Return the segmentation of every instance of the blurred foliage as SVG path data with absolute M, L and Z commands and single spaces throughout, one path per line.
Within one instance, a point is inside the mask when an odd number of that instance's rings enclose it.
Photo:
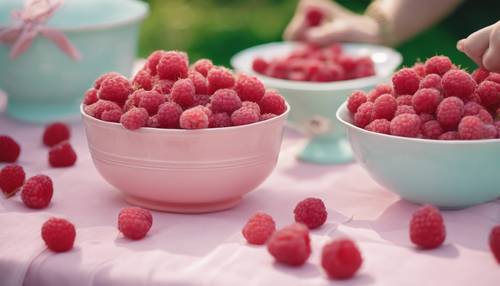
M 188 52 L 192 61 L 204 57 L 212 59 L 216 64 L 222 64 L 228 66 L 231 56 L 241 50 L 258 44 L 281 40 L 281 34 L 293 14 L 297 1 L 285 0 L 149 0 L 151 11 L 150 15 L 141 28 L 140 56 L 144 57 L 153 51 L 159 49 L 173 49 L 184 50 Z M 404 55 L 404 65 L 411 65 L 417 60 L 426 58 L 438 54 L 449 55 L 453 61 L 469 69 L 473 69 L 475 65 L 464 55 L 455 49 L 456 41 L 485 26 L 493 23 L 498 20 L 496 11 L 500 11 L 500 0 L 484 0 L 478 1 L 468 0 L 450 16 L 434 27 L 403 44 L 397 49 Z M 369 0 L 338 0 L 337 2 L 357 12 L 361 13 L 370 2 Z

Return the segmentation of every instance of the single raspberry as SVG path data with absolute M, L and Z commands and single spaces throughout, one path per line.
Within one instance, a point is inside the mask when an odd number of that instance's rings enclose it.
M 392 82 L 393 84 L 395 93 L 399 95 L 408 95 L 406 94 L 412 95 L 418 90 L 420 82 L 420 78 L 417 73 L 413 70 L 409 68 L 403 68 L 394 74 L 392 78 Z
M 265 73 L 269 66 L 269 63 L 265 60 L 262 58 L 258 57 L 253 60 L 252 65 L 253 70 L 259 73 L 264 74 L 266 74 Z
M 231 114 L 242 106 L 241 100 L 235 90 L 229 89 L 219 89 L 212 95 L 211 100 L 211 109 L 215 112 L 226 112 L 229 114 Z
M 180 119 L 180 127 L 184 129 L 198 129 L 207 128 L 209 125 L 209 119 L 206 113 L 202 107 L 201 106 L 197 106 L 186 110 L 181 114 Z
M 101 120 L 109 122 L 113 122 L 117 123 L 120 122 L 121 117 L 123 113 L 121 110 L 120 110 L 112 109 L 114 110 L 105 111 L 102 113 Z
M 413 96 L 411 95 L 401 95 L 397 97 L 396 100 L 398 106 L 403 105 L 413 106 L 412 105 L 412 100 Z
M 136 207 L 128 207 L 121 210 L 118 216 L 118 228 L 121 233 L 126 237 L 133 240 L 138 240 L 144 238 L 152 226 L 153 220 L 152 214 L 147 210 L 142 208 Z
M 360 105 L 368 101 L 365 91 L 357 90 L 352 93 L 348 99 L 347 103 L 347 107 L 349 111 L 353 114 L 357 111 Z
M 480 111 L 484 109 L 484 107 L 480 104 L 476 102 L 472 101 L 468 101 L 470 102 L 465 103 L 464 107 L 463 116 L 473 115 L 477 115 Z
M 157 65 L 157 71 L 160 78 L 163 79 L 176 80 L 180 78 L 186 78 L 188 74 L 188 61 L 185 54 L 183 54 L 177 51 L 170 51 L 162 53 L 160 60 Z
M 493 227 L 490 233 L 489 238 L 489 246 L 497 262 L 500 264 L 500 225 L 496 225 L 498 226 Z
M 148 121 L 149 115 L 146 109 L 142 108 L 132 108 L 132 109 L 123 114 L 120 120 L 120 123 L 127 129 L 131 130 L 135 130 L 140 128 L 146 126 Z
M 66 167 L 74 165 L 77 159 L 77 155 L 68 141 L 64 141 L 54 146 L 49 150 L 48 159 L 50 166 L 55 167 Z
M 176 103 L 174 102 L 167 102 L 162 104 L 159 108 L 157 116 L 157 120 L 159 127 L 164 128 L 178 128 L 179 126 L 179 121 L 180 117 L 183 112 L 182 107 Z
M 430 205 L 424 205 L 414 212 L 410 224 L 410 238 L 413 243 L 424 249 L 432 249 L 440 246 L 444 242 L 446 235 L 445 225 L 441 214 L 438 209 Z
M 378 84 L 375 88 L 368 93 L 367 97 L 370 102 L 375 102 L 376 99 L 380 96 L 384 94 L 393 94 L 393 89 L 390 85 L 381 83 L 383 84 Z
M 325 206 L 322 200 L 318 198 L 306 198 L 298 203 L 294 209 L 295 221 L 299 223 L 303 223 L 309 227 L 309 229 L 314 229 L 319 227 L 325 223 L 328 214 Z
M 260 117 L 261 113 L 260 106 L 255 102 L 249 101 L 245 101 L 243 102 L 242 103 L 242 107 L 253 109 Z
M 496 83 L 499 84 L 500 84 L 500 73 L 497 73 L 491 72 L 485 80 L 487 81 L 491 81 Z
M 483 128 L 483 139 L 494 139 L 498 137 L 498 131 L 495 125 L 491 124 L 485 124 Z
M 132 85 L 133 89 L 137 89 L 152 90 L 154 81 L 153 78 L 150 73 L 146 69 L 142 69 L 135 75 L 132 81 Z
M 195 88 L 195 93 L 198 95 L 207 95 L 208 93 L 208 82 L 204 76 L 200 73 L 196 71 L 189 71 L 188 73 L 188 77 L 192 82 Z
M 154 114 L 156 115 L 151 116 L 148 118 L 147 127 L 154 128 L 161 128 L 161 127 L 158 120 L 158 114 Z
M 392 135 L 406 137 L 416 137 L 420 132 L 421 122 L 419 116 L 415 114 L 401 114 L 396 117 L 391 121 L 390 130 Z
M 323 20 L 324 18 L 324 14 L 322 10 L 320 8 L 316 7 L 309 7 L 306 12 L 306 22 L 308 26 L 312 27 L 319 26 Z
M 97 102 L 98 98 L 98 94 L 97 96 L 98 91 L 94 88 L 90 88 L 85 92 L 84 97 L 83 104 L 85 105 L 89 105 L 94 103 Z
M 471 74 L 472 78 L 476 81 L 477 84 L 479 84 L 487 78 L 490 74 L 490 72 L 484 68 L 483 67 L 479 67 Z
M 442 78 L 442 85 L 445 97 L 457 97 L 463 99 L 465 99 L 471 95 L 474 91 L 477 85 L 476 83 L 468 73 L 462 70 L 458 69 L 452 69 L 444 74 Z
M 459 140 L 460 138 L 459 133 L 456 131 L 449 131 L 442 134 L 437 138 L 440 140 Z
M 209 94 L 213 94 L 216 90 L 226 88 L 231 88 L 235 85 L 235 80 L 232 73 L 228 70 L 224 68 L 220 67 L 213 67 L 208 73 L 207 78 L 209 86 Z
M 271 216 L 262 212 L 258 212 L 250 218 L 242 230 L 242 233 L 248 243 L 252 244 L 261 245 L 266 243 L 266 242 L 276 230 L 275 222 Z
M 132 88 L 129 81 L 125 77 L 121 76 L 116 76 L 114 77 L 110 77 L 106 79 L 102 82 L 101 86 L 98 92 L 99 99 L 112 101 L 121 104 L 125 102 L 132 91 Z
M 258 78 L 244 74 L 240 74 L 237 79 L 235 85 L 235 89 L 242 101 L 246 101 L 259 102 L 265 94 L 265 89 L 264 85 Z
M 458 124 L 458 129 L 459 135 L 462 140 L 471 140 L 482 139 L 484 134 L 484 123 L 476 116 L 466 116 L 461 119 L 459 126 Z
M 270 113 L 264 113 L 266 114 L 261 114 L 259 121 L 263 121 L 271 119 L 276 117 L 278 115 Z
M 141 93 L 139 102 L 138 107 L 143 108 L 147 110 L 149 115 L 151 116 L 157 113 L 158 112 L 158 108 L 161 104 L 165 102 L 165 97 L 161 94 L 155 91 L 142 91 Z
M 194 70 L 195 70 L 201 74 L 205 77 L 207 76 L 210 69 L 214 66 L 211 60 L 207 59 L 198 59 L 193 65 Z
M 441 126 L 437 120 L 431 120 L 422 124 L 422 126 L 421 131 L 424 138 L 429 139 L 438 139 L 443 133 L 444 132 Z
M 95 80 L 94 84 L 94 88 L 98 90 L 99 89 L 100 89 L 102 84 L 106 79 L 116 77 L 122 77 L 122 75 L 116 72 L 110 72 L 102 75 L 97 79 Z
M 48 176 L 44 175 L 37 175 L 28 179 L 24 185 L 21 192 L 21 198 L 23 202 L 27 207 L 35 209 L 39 209 L 47 207 L 51 200 L 53 193 L 53 187 L 52 180 Z
M 161 58 L 165 52 L 166 51 L 161 50 L 157 50 L 150 54 L 148 58 L 147 59 L 146 65 L 149 70 L 153 76 L 157 74 L 157 66 Z
M 493 124 L 493 120 L 494 121 L 492 116 L 487 110 L 483 109 L 482 109 L 475 115 L 479 118 L 480 118 L 483 123 L 488 124 Z
M 103 118 L 102 117 L 103 112 L 113 110 L 121 110 L 121 107 L 116 103 L 111 101 L 105 100 L 99 100 L 93 104 L 87 106 L 86 105 L 84 109 L 87 114 L 95 118 L 99 119 Z
M 413 96 L 412 101 L 412 105 L 417 113 L 427 113 L 431 114 L 435 112 L 442 98 L 439 91 L 435 89 L 431 88 L 424 88 L 418 90 Z
M 364 128 L 367 130 L 373 132 L 384 134 L 390 134 L 390 121 L 389 121 L 386 119 L 375 119 Z
M 500 106 L 500 84 L 490 81 L 484 81 L 478 85 L 476 92 L 480 98 L 482 105 L 486 107 L 487 108 L 492 108 L 494 109 Z
M 210 95 L 204 94 L 195 94 L 194 99 L 193 107 L 196 106 L 200 105 L 205 106 L 210 103 L 211 97 Z
M 15 194 L 24 183 L 25 179 L 25 173 L 22 167 L 13 163 L 12 165 L 7 165 L 1 169 L 0 174 L 0 189 L 7 198 Z
M 412 68 L 418 76 L 422 78 L 426 76 L 425 65 L 424 63 L 420 62 L 416 62 L 412 67 Z
M 193 83 L 190 79 L 180 79 L 174 83 L 173 87 L 171 92 L 172 100 L 177 103 L 183 108 L 187 108 L 193 105 L 194 101 L 195 91 L 195 87 Z
M 70 131 L 69 127 L 65 124 L 60 122 L 56 122 L 46 126 L 46 127 L 43 134 L 43 142 L 45 145 L 50 147 L 55 145 L 70 138 Z
M 363 261 L 360 251 L 354 242 L 349 239 L 345 238 L 343 239 L 338 239 L 330 242 L 324 245 L 322 250 L 321 263 L 322 267 L 331 279 L 348 279 L 355 275 L 361 266 Z
M 390 120 L 393 118 L 397 108 L 397 104 L 396 100 L 392 95 L 388 94 L 386 94 L 379 96 L 375 101 L 373 107 L 373 119 L 380 119 L 384 118 Z
M 44 223 L 41 229 L 41 234 L 42 238 L 49 249 L 55 252 L 65 252 L 71 250 L 73 247 L 76 235 L 76 231 L 74 225 L 66 219 L 52 217 Z
M 441 102 L 438 106 L 436 113 L 437 119 L 443 128 L 447 130 L 451 130 L 456 128 L 462 117 L 464 109 L 464 103 L 460 98 L 456 97 L 447 97 L 441 101 Z
M 209 128 L 214 128 L 227 127 L 231 126 L 232 122 L 231 123 L 231 118 L 226 112 L 222 112 L 220 113 L 213 113 L 209 118 Z
M 419 88 L 421 89 L 428 88 L 432 88 L 442 91 L 441 76 L 435 73 L 431 73 L 431 74 L 426 75 L 420 82 Z
M 304 264 L 311 254 L 310 241 L 308 228 L 304 225 L 296 223 L 283 228 L 283 229 L 277 231 L 272 235 L 267 244 L 267 248 L 270 254 L 274 257 L 276 261 L 292 266 L 299 266 Z
M 436 120 L 435 119 L 434 115 L 426 113 L 420 113 L 419 115 L 421 122 L 421 124 L 423 124 L 428 121 L 432 120 Z
M 416 112 L 413 106 L 405 105 L 398 105 L 396 111 L 394 114 L 394 118 L 395 117 L 402 114 L 416 114 Z
M 452 68 L 452 63 L 450 59 L 446 56 L 434 56 L 426 60 L 425 64 L 425 68 L 426 74 L 435 74 L 442 75 L 444 74 Z
M 277 91 L 273 90 L 267 90 L 265 94 L 259 102 L 260 109 L 262 113 L 272 113 L 277 115 L 281 115 L 285 112 L 287 108 L 285 100 Z
M 175 82 L 171 80 L 165 79 L 159 79 L 154 83 L 153 90 L 154 90 L 161 94 L 170 94 L 171 92 L 171 90 Z
M 373 119 L 373 105 L 375 105 L 371 102 L 366 102 L 360 105 L 356 113 L 354 115 L 354 122 L 356 126 L 363 128 L 370 123 Z
M 4 162 L 11 163 L 16 162 L 20 154 L 21 149 L 19 144 L 12 138 L 10 136 L 4 135 L 0 135 L 0 162 Z
M 242 107 L 238 109 L 232 113 L 231 118 L 232 125 L 236 126 L 250 124 L 256 122 L 258 122 L 260 118 L 259 114 L 256 113 L 254 109 Z

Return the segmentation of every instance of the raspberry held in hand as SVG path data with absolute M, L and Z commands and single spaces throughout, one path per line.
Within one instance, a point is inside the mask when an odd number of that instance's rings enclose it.
M 272 217 L 264 212 L 258 212 L 252 216 L 248 221 L 242 230 L 242 233 L 248 243 L 253 244 L 260 245 L 265 244 L 268 239 L 269 239 L 276 229 L 275 223 Z
M 121 233 L 126 237 L 133 240 L 138 240 L 144 238 L 150 229 L 152 225 L 153 221 L 153 217 L 149 211 L 138 207 L 128 207 L 121 210 L 118 216 L 118 228 Z
M 64 141 L 52 147 L 49 152 L 48 158 L 50 166 L 55 167 L 68 167 L 74 165 L 77 159 L 77 155 L 68 141 Z
M 363 261 L 361 254 L 355 243 L 349 239 L 338 239 L 324 245 L 321 258 L 321 265 L 330 279 L 348 279 L 355 275 L 361 266 Z
M 267 244 L 267 248 L 270 254 L 274 257 L 276 261 L 292 266 L 299 266 L 304 264 L 311 254 L 310 241 L 308 228 L 304 225 L 296 223 L 283 228 L 283 229 L 277 231 L 272 235 Z
M 14 139 L 9 136 L 5 135 L 0 135 L 0 162 L 4 162 L 11 163 L 16 162 L 20 154 L 21 149 L 19 145 Z
M 296 222 L 305 224 L 310 229 L 314 229 L 319 227 L 323 225 L 327 218 L 328 214 L 325 206 L 322 200 L 318 198 L 308 198 L 303 200 L 297 204 L 294 210 L 294 216 Z
M 180 119 L 180 127 L 183 129 L 198 129 L 207 128 L 209 125 L 209 120 L 208 116 L 204 110 L 201 106 L 197 106 L 186 110 L 181 114 Z
M 51 200 L 53 193 L 53 187 L 52 180 L 48 176 L 44 175 L 36 175 L 36 176 L 29 178 L 24 185 L 21 192 L 21 198 L 23 202 L 27 207 L 35 209 L 39 209 L 47 207 Z
M 489 237 L 489 245 L 492 252 L 497 262 L 500 264 L 500 225 L 496 225 L 491 231 Z
M 306 12 L 306 17 L 307 25 L 311 27 L 319 26 L 323 20 L 324 16 L 324 15 L 321 9 L 317 7 L 309 7 Z
M 20 188 L 24 184 L 25 178 L 25 173 L 22 167 L 13 163 L 12 165 L 7 165 L 0 170 L 0 189 L 4 194 L 7 197 L 13 196 Z
M 70 131 L 69 127 L 65 124 L 60 122 L 56 122 L 47 126 L 44 131 L 43 138 L 43 143 L 47 146 L 51 147 L 63 141 L 69 140 L 70 136 Z
M 70 222 L 65 219 L 60 218 L 52 217 L 44 223 L 41 230 L 41 234 L 42 238 L 47 246 L 47 248 L 55 252 L 65 252 L 71 250 L 73 247 L 76 235 L 76 231 L 74 225 Z
M 414 212 L 410 224 L 410 238 L 413 243 L 424 249 L 432 249 L 440 246 L 444 242 L 446 235 L 445 225 L 441 214 L 438 209 L 430 205 L 424 205 Z

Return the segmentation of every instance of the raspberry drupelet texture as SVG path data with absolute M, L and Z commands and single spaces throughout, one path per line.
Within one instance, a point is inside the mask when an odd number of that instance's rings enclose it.
M 52 217 L 44 223 L 41 229 L 41 235 L 48 249 L 55 252 L 65 252 L 71 250 L 73 247 L 76 235 L 76 231 L 74 225 L 66 219 Z
M 147 127 L 156 128 L 161 128 L 161 127 L 158 121 L 158 114 L 154 114 L 156 115 L 151 116 L 148 118 Z
M 156 75 L 157 75 L 157 66 L 162 56 L 165 52 L 166 51 L 161 50 L 157 50 L 150 54 L 150 55 L 147 59 L 146 65 L 145 65 L 153 76 Z
M 5 135 L 0 135 L 0 162 L 4 162 L 11 163 L 16 162 L 20 154 L 21 150 L 20 146 L 14 139 L 9 136 Z
M 484 80 L 495 82 L 498 84 L 500 84 L 500 73 L 495 73 L 493 72 L 488 75 L 488 77 Z
M 306 198 L 297 204 L 294 210 L 294 217 L 296 222 L 305 224 L 309 229 L 314 229 L 319 227 L 324 224 L 327 218 L 328 214 L 325 206 L 322 200 L 318 198 Z
M 278 262 L 292 266 L 299 266 L 304 264 L 311 254 L 310 241 L 308 228 L 304 225 L 296 223 L 283 228 L 283 229 L 277 231 L 272 235 L 267 244 L 267 248 L 269 252 L 275 259 Z
M 237 79 L 235 85 L 235 89 L 242 101 L 246 101 L 259 102 L 265 94 L 265 89 L 264 85 L 258 78 L 244 74 L 240 74 Z
M 94 103 L 97 102 L 98 98 L 98 94 L 97 96 L 98 91 L 94 88 L 90 88 L 85 92 L 84 97 L 83 104 L 85 105 L 89 105 Z
M 422 78 L 426 76 L 425 65 L 424 63 L 420 62 L 416 62 L 412 67 L 412 68 L 418 76 Z
M 121 210 L 118 216 L 118 228 L 121 233 L 126 237 L 133 240 L 138 240 L 144 238 L 150 229 L 152 225 L 153 221 L 153 217 L 149 211 L 138 207 L 128 207 Z
M 384 94 L 393 94 L 393 88 L 388 84 L 381 83 L 383 84 L 378 84 L 375 88 L 368 93 L 367 97 L 370 102 L 374 102 L 378 97 Z
M 407 105 L 401 105 L 397 106 L 397 108 L 395 114 L 394 112 L 394 117 L 395 117 L 402 114 L 417 114 L 413 106 Z
M 500 84 L 490 81 L 486 80 L 479 84 L 476 91 L 481 101 L 481 104 L 487 108 L 490 108 L 495 109 L 500 106 Z
M 232 125 L 236 126 L 243 125 L 252 124 L 250 123 L 258 122 L 260 118 L 259 114 L 256 113 L 254 109 L 250 108 L 241 107 L 232 113 L 231 118 Z
M 207 77 L 209 88 L 209 93 L 212 94 L 216 91 L 220 89 L 228 88 L 232 88 L 235 84 L 235 80 L 233 74 L 229 70 L 222 67 L 214 67 L 208 72 Z
M 479 84 L 487 78 L 490 74 L 490 72 L 484 68 L 483 67 L 479 67 L 471 74 L 472 78 L 476 81 L 477 84 Z
M 242 107 L 243 107 L 247 108 L 252 109 L 259 115 L 261 114 L 260 106 L 256 103 L 251 101 L 245 101 L 243 102 L 242 103 Z
M 207 95 L 208 93 L 208 82 L 204 76 L 200 73 L 196 71 L 189 71 L 188 73 L 188 77 L 192 82 L 195 88 L 195 93 L 198 95 Z
M 253 60 L 252 65 L 253 70 L 259 73 L 264 74 L 265 74 L 269 66 L 269 63 L 265 60 L 262 58 L 258 57 Z
M 142 69 L 135 75 L 132 81 L 132 88 L 136 90 L 138 89 L 151 90 L 153 87 L 154 80 L 150 73 L 149 73 L 147 69 Z
M 179 120 L 181 115 L 183 111 L 181 106 L 174 102 L 166 102 L 161 105 L 158 110 L 157 119 L 158 126 L 161 128 L 179 128 Z
M 171 92 L 172 100 L 184 108 L 187 108 L 193 105 L 194 101 L 195 91 L 195 87 L 193 83 L 190 79 L 180 79 L 174 83 L 173 87 Z
M 459 140 L 460 138 L 459 133 L 456 131 L 449 131 L 442 134 L 437 138 L 440 140 Z
M 416 137 L 420 134 L 421 121 L 419 116 L 415 114 L 401 114 L 396 117 L 391 121 L 390 128 L 391 134 L 393 135 L 405 137 Z
M 177 51 L 166 51 L 168 52 L 163 52 L 157 65 L 157 72 L 160 78 L 163 79 L 176 80 L 180 78 L 186 78 L 188 74 L 188 61 L 185 54 Z
M 140 128 L 146 126 L 149 118 L 149 115 L 146 109 L 142 108 L 133 108 L 128 111 L 121 116 L 120 122 L 125 128 L 131 130 L 135 130 Z
M 401 95 L 397 97 L 396 100 L 398 106 L 405 105 L 412 106 L 412 100 L 413 96 L 411 95 Z
M 194 99 L 193 107 L 194 106 L 202 105 L 205 106 L 210 103 L 211 97 L 210 95 L 204 94 L 195 94 Z
M 276 228 L 275 222 L 271 216 L 262 212 L 258 212 L 250 218 L 242 230 L 242 234 L 249 244 L 261 245 L 265 244 L 274 232 L 275 232 Z
M 460 98 L 456 97 L 447 97 L 441 101 L 441 102 L 438 106 L 436 113 L 437 119 L 441 125 L 445 130 L 451 130 L 456 128 L 462 117 L 464 110 L 464 103 Z
M 394 90 L 397 95 L 408 95 L 406 94 L 412 95 L 418 90 L 420 83 L 420 78 L 418 74 L 412 69 L 408 68 L 403 68 L 394 74 L 392 78 L 392 82 L 394 87 Z
M 427 88 L 432 88 L 442 91 L 441 76 L 437 74 L 434 73 L 426 75 L 420 82 L 420 86 L 419 84 L 420 89 Z
M 95 80 L 94 85 L 93 85 L 96 90 L 100 89 L 102 84 L 106 79 L 116 77 L 122 77 L 122 75 L 116 72 L 110 72 L 102 75 L 98 78 Z
M 439 247 L 444 242 L 446 235 L 445 225 L 441 214 L 438 209 L 430 205 L 424 205 L 414 212 L 410 222 L 410 238 L 413 243 L 423 249 L 431 249 Z
M 21 198 L 23 202 L 27 207 L 35 209 L 39 209 L 47 207 L 51 200 L 53 193 L 53 187 L 52 180 L 48 176 L 44 175 L 37 175 L 28 179 L 24 185 L 21 192 Z
M 424 138 L 431 139 L 438 139 L 443 133 L 444 132 L 441 126 L 437 120 L 430 120 L 422 124 L 422 126 L 421 131 Z
M 360 90 L 356 90 L 358 91 L 353 92 L 348 99 L 347 103 L 347 107 L 350 112 L 354 114 L 358 109 L 360 105 L 364 103 L 368 100 L 365 92 Z
M 56 145 L 51 148 L 48 155 L 48 159 L 50 166 L 55 167 L 68 167 L 74 165 L 77 159 L 77 155 L 68 141 L 64 141 Z
M 201 106 L 197 106 L 186 110 L 182 113 L 179 120 L 180 122 L 180 127 L 183 129 L 198 129 L 207 128 L 209 125 L 209 120 L 208 116 L 205 111 Z
M 417 91 L 413 96 L 412 101 L 412 105 L 417 113 L 427 113 L 432 114 L 436 111 L 437 107 L 442 99 L 442 97 L 439 91 L 433 88 L 422 88 Z
M 116 103 L 111 101 L 105 100 L 99 100 L 93 104 L 84 107 L 84 110 L 88 115 L 98 119 L 102 119 L 102 114 L 104 111 L 115 110 L 121 110 L 121 107 Z
M 466 103 L 465 103 L 464 107 L 463 116 L 473 115 L 477 115 L 480 111 L 484 109 L 484 107 L 480 104 L 476 102 L 470 101 Z
M 386 119 L 375 119 L 365 127 L 366 130 L 378 133 L 385 134 L 390 134 L 390 121 L 389 121 Z
M 493 124 L 494 119 L 493 119 L 492 115 L 487 111 L 488 110 L 482 109 L 475 115 L 479 118 L 480 118 L 483 123 L 488 124 Z
M 363 260 L 360 252 L 357 246 L 352 240 L 345 238 L 332 241 L 323 246 L 321 258 L 321 265 L 330 279 L 347 279 L 353 277 L 362 265 Z
M 151 116 L 157 113 L 160 105 L 165 102 L 165 97 L 161 94 L 156 91 L 142 91 L 140 97 L 138 107 L 146 109 L 146 110 L 150 116 Z
M 45 128 L 42 139 L 44 144 L 45 145 L 50 147 L 55 145 L 70 138 L 70 131 L 69 127 L 65 124 L 60 122 L 55 122 L 51 124 L 50 124 Z
M 397 108 L 397 104 L 396 100 L 392 95 L 388 94 L 383 94 L 376 99 L 373 106 L 373 119 L 386 119 L 390 120 L 393 118 Z
M 484 135 L 484 123 L 476 116 L 466 116 L 461 119 L 461 120 L 458 126 L 458 132 L 461 140 L 473 140 L 482 139 Z
M 373 119 L 373 105 L 375 105 L 371 102 L 366 102 L 360 105 L 356 113 L 354 115 L 354 122 L 356 126 L 363 128 L 370 123 Z
M 211 109 L 217 113 L 222 112 L 226 112 L 229 114 L 231 114 L 242 106 L 241 100 L 236 91 L 232 89 L 219 89 L 212 95 L 211 100 Z
M 425 68 L 426 74 L 434 74 L 443 75 L 452 68 L 453 65 L 450 59 L 446 56 L 434 56 L 426 60 L 425 64 Z
M 421 124 L 423 124 L 428 121 L 437 119 L 434 116 L 434 115 L 426 113 L 420 113 L 419 115 L 421 122 Z
M 285 100 L 277 91 L 273 90 L 267 90 L 262 98 L 259 102 L 261 113 L 272 113 L 278 115 L 279 115 L 283 114 L 286 110 L 287 109 Z
M 258 120 L 263 121 L 268 120 L 276 117 L 277 115 L 270 113 L 264 113 L 266 114 L 261 114 L 260 119 Z
M 171 90 L 175 82 L 171 80 L 165 79 L 159 79 L 154 82 L 153 90 L 154 90 L 161 94 L 170 94 L 171 92 Z
M 222 112 L 220 113 L 213 113 L 209 118 L 209 128 L 214 128 L 227 127 L 231 126 L 232 122 L 231 123 L 231 118 L 226 112 Z
M 457 97 L 463 99 L 468 98 L 474 91 L 477 85 L 476 83 L 468 73 L 462 70 L 458 69 L 452 69 L 444 74 L 441 81 L 444 94 L 445 97 Z
M 500 263 L 500 225 L 496 225 L 498 226 L 493 227 L 490 233 L 489 238 L 489 246 L 492 253 L 499 265 Z
M 14 164 L 10 164 L 12 165 L 7 165 L 0 170 L 0 189 L 7 198 L 13 195 L 21 188 L 24 183 L 25 179 L 25 172 L 21 166 Z
M 125 77 L 121 76 L 112 76 L 114 77 L 109 77 L 105 79 L 102 83 L 98 92 L 99 99 L 105 100 L 109 100 L 115 102 L 119 104 L 123 104 L 127 99 L 129 95 L 132 91 L 132 88 L 129 81 Z
M 211 60 L 207 59 L 198 59 L 193 65 L 194 70 L 195 70 L 201 74 L 205 77 L 207 77 L 208 73 L 213 66 L 214 66 Z
M 123 113 L 121 110 L 113 109 L 114 110 L 104 111 L 101 116 L 101 120 L 109 122 L 113 122 L 117 123 L 120 122 L 120 119 Z

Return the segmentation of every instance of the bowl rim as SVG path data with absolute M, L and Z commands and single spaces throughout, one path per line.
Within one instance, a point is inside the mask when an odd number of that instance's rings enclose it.
M 344 47 L 355 46 L 364 46 L 384 50 L 388 53 L 393 55 L 395 59 L 394 65 L 390 67 L 390 72 L 387 74 L 382 74 L 356 79 L 322 83 L 323 82 L 317 82 L 295 81 L 269 77 L 256 72 L 252 69 L 244 70 L 240 69 L 236 64 L 237 60 L 245 54 L 255 49 L 264 48 L 268 46 L 283 45 L 281 46 L 292 45 L 298 45 L 302 43 L 291 41 L 281 41 L 279 42 L 271 42 L 251 47 L 238 52 L 231 58 L 230 62 L 233 69 L 239 72 L 248 73 L 258 77 L 268 85 L 280 89 L 291 89 L 307 91 L 330 91 L 361 89 L 364 87 L 374 85 L 384 80 L 394 72 L 399 65 L 401 65 L 403 59 L 401 54 L 396 50 L 386 46 L 363 43 L 343 42 L 339 43 Z
M 147 133 L 159 133 L 163 132 L 171 134 L 200 134 L 222 132 L 224 132 L 220 130 L 231 131 L 264 125 L 267 125 L 275 121 L 281 120 L 281 119 L 285 120 L 289 113 L 291 108 L 289 104 L 285 102 L 287 108 L 285 112 L 279 115 L 267 120 L 255 122 L 250 124 L 235 126 L 213 128 L 193 129 L 178 129 L 164 128 L 142 127 L 138 129 L 132 131 L 139 131 Z M 86 120 L 93 122 L 97 124 L 104 125 L 115 128 L 120 128 L 126 131 L 131 131 L 124 128 L 120 123 L 104 121 L 93 117 L 84 112 L 84 104 L 80 104 L 80 112 L 82 117 Z
M 432 144 L 455 145 L 465 145 L 482 144 L 495 143 L 500 144 L 500 138 L 492 139 L 464 140 L 439 140 L 429 139 L 413 138 L 383 134 L 369 131 L 354 125 L 354 124 L 343 118 L 342 113 L 346 114 L 350 111 L 347 110 L 347 100 L 337 109 L 336 114 L 336 118 L 343 124 L 349 128 L 346 129 L 354 129 L 358 132 L 365 134 L 369 136 L 376 136 L 386 138 L 390 140 L 396 140 L 412 142 L 417 142 L 427 144 Z

